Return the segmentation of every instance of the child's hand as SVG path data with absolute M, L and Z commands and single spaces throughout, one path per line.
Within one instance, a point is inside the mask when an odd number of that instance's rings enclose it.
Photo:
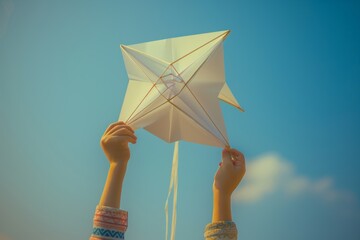
M 231 196 L 232 193 L 236 188 L 242 179 L 244 175 L 246 170 L 245 165 L 245 161 L 244 157 L 242 153 L 235 149 L 224 149 L 222 153 L 222 160 L 214 178 L 213 191 L 222 194 L 226 196 Z
M 137 139 L 132 128 L 127 125 L 123 122 L 115 122 L 108 127 L 104 133 L 101 139 L 100 144 L 106 156 L 111 164 L 122 164 L 126 165 L 130 157 L 130 151 L 128 146 L 128 142 L 135 144 Z

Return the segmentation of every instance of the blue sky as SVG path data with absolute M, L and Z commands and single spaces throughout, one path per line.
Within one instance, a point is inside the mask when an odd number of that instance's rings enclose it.
M 233 30 L 224 44 L 227 82 L 246 112 L 241 113 L 226 105 L 222 105 L 230 142 L 246 154 L 248 168 L 246 178 L 233 195 L 233 217 L 239 229 L 239 239 L 311 239 L 326 240 L 339 239 L 354 240 L 360 238 L 360 187 L 359 162 L 360 128 L 360 3 L 356 1 L 295 0 L 213 1 L 118 1 L 40 1 L 0 0 L 0 239 L 16 240 L 29 239 L 86 239 L 91 232 L 92 214 L 99 199 L 106 176 L 108 164 L 99 146 L 99 140 L 107 125 L 118 118 L 127 85 L 127 77 L 119 46 L 171 37 L 229 29 Z M 123 191 L 122 207 L 129 211 L 130 220 L 126 239 L 162 239 L 165 234 L 165 216 L 163 211 L 169 180 L 173 147 L 143 130 L 137 130 L 138 143 L 131 147 L 132 153 Z M 177 239 L 201 239 L 204 227 L 211 219 L 211 183 L 220 158 L 221 149 L 183 142 L 180 144 L 178 216 Z

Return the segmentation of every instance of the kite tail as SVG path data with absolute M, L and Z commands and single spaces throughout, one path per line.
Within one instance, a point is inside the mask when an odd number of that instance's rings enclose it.
M 169 239 L 168 238 L 168 204 L 171 193 L 172 191 L 173 193 L 173 210 L 172 214 L 171 233 L 171 240 L 175 240 L 176 222 L 176 212 L 177 200 L 178 180 L 178 149 L 179 143 L 180 142 L 176 141 L 174 147 L 174 153 L 173 158 L 172 169 L 168 194 L 165 205 L 166 226 L 166 233 L 165 240 Z

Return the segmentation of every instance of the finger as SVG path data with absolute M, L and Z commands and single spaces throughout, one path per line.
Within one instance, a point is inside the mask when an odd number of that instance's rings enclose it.
M 120 124 L 124 124 L 124 122 L 122 121 L 117 121 L 119 122 L 115 122 L 109 125 L 107 129 L 105 130 L 105 134 L 106 134 L 112 129 Z
M 241 168 L 245 168 L 245 159 L 243 154 L 239 151 L 235 149 L 232 149 L 232 154 L 234 166 Z
M 231 153 L 231 157 L 233 161 L 244 161 L 244 155 L 239 151 L 235 149 L 231 149 L 230 151 Z
M 127 129 L 133 133 L 134 133 L 134 130 L 129 126 L 124 123 L 120 124 L 119 124 L 114 127 L 107 133 L 109 135 L 110 133 L 110 135 L 117 131 L 118 130 L 123 128 Z
M 126 135 L 130 135 L 134 137 L 135 138 L 137 138 L 134 132 L 130 129 L 126 127 L 118 127 L 110 134 L 108 135 L 115 135 L 119 136 L 123 134 Z
M 137 143 L 136 139 L 133 138 L 133 137 L 126 135 L 122 135 L 120 136 L 112 136 L 112 138 L 119 139 L 122 141 L 124 141 L 128 143 L 129 142 L 133 144 L 136 144 Z
M 128 136 L 132 138 L 133 138 L 136 142 L 137 138 L 134 133 L 129 130 L 130 129 L 125 128 L 121 128 L 117 130 L 110 135 L 119 137 L 124 136 Z
M 113 123 L 106 129 L 105 134 L 108 134 L 114 131 L 114 129 L 120 126 L 121 128 L 121 126 L 125 126 L 130 129 L 130 130 L 134 132 L 134 130 L 132 128 L 122 121 L 118 121 L 118 122 Z
M 222 154 L 222 162 L 224 166 L 230 166 L 230 165 L 232 166 L 231 154 L 230 150 L 226 149 L 223 149 Z
M 239 166 L 243 165 L 241 162 L 237 161 L 232 161 L 233 166 Z M 221 162 L 219 162 L 218 166 L 219 164 L 219 167 L 221 167 L 223 163 Z
M 233 164 L 235 166 L 243 166 L 243 163 L 239 161 L 234 161 Z

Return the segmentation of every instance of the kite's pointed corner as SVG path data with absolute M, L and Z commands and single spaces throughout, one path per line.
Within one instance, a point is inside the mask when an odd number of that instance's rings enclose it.
M 225 31 L 224 38 L 224 39 L 230 34 L 231 30 L 225 30 L 224 33 Z
M 238 106 L 240 107 L 236 107 L 242 112 L 246 112 L 245 111 L 242 107 Z

